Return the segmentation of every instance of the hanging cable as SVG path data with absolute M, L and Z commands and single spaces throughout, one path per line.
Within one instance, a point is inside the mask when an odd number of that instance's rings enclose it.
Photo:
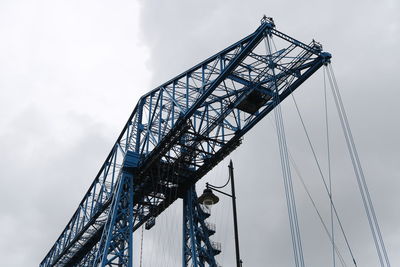
M 322 217 L 320 212 L 317 207 L 315 202 L 311 195 L 310 191 L 309 191 L 301 174 L 297 166 L 291 153 L 290 152 L 289 147 L 288 149 L 288 153 L 290 162 L 293 166 L 296 174 L 300 181 L 302 185 L 304 190 L 305 190 L 307 195 L 315 210 L 324 229 L 334 248 L 334 253 L 335 251 L 340 261 L 342 266 L 347 266 L 347 265 L 337 246 L 335 244 L 332 239 L 332 237 L 325 222 Z M 276 129 L 275 125 L 271 125 Z
M 288 152 L 290 163 L 292 164 L 296 174 L 300 181 L 302 185 L 304 190 L 305 190 L 308 197 L 311 202 L 318 217 L 328 237 L 332 244 L 342 266 L 346 267 L 347 265 L 343 257 L 340 252 L 338 247 L 334 243 L 332 239 L 332 237 L 324 220 L 323 219 L 321 214 L 312 196 L 311 197 L 311 192 L 309 191 L 307 186 L 303 178 L 291 153 L 290 152 L 289 148 L 288 147 Z M 276 126 L 272 124 L 272 127 L 274 127 L 276 131 Z
M 316 164 L 322 180 L 323 182 L 324 187 L 327 193 L 337 220 L 346 244 L 353 261 L 354 265 L 357 266 L 357 264 L 353 253 L 348 240 L 347 236 L 345 232 L 339 216 L 335 206 L 332 200 L 330 192 L 322 171 L 319 161 L 309 135 L 302 116 L 293 93 L 291 95 L 295 105 L 296 110 L 301 122 L 304 131 L 306 136 Z
M 335 248 L 334 222 L 333 217 L 333 198 L 332 189 L 331 168 L 330 143 L 329 126 L 329 124 L 328 117 L 329 119 L 328 112 L 327 89 L 326 82 L 326 78 L 325 67 L 323 70 L 324 91 L 324 95 L 325 117 L 326 138 L 327 148 L 327 152 L 328 174 L 329 189 L 330 201 L 330 209 L 331 229 L 332 251 L 332 255 L 333 267 L 337 266 L 336 265 Z
M 327 193 L 334 212 L 344 238 L 353 262 L 356 267 L 357 265 L 356 261 L 355 259 L 351 248 L 349 243 L 339 216 L 335 206 L 333 202 L 331 194 L 326 182 L 321 168 L 313 146 L 307 130 L 306 128 L 302 117 L 296 101 L 292 89 L 291 91 L 291 95 L 293 100 L 298 114 L 307 138 L 309 144 L 312 151 L 313 155 L 324 185 L 325 189 Z M 271 39 L 276 51 L 276 46 L 273 39 L 271 37 Z M 286 78 L 284 83 L 288 84 L 288 82 Z M 325 82 L 325 78 L 324 81 L 324 87 L 326 87 Z
M 349 243 L 339 216 L 335 206 L 334 205 L 331 194 L 330 190 L 329 190 L 323 174 L 317 157 L 313 146 L 307 130 L 305 126 L 304 122 L 299 109 L 293 93 L 293 91 L 291 91 L 291 95 L 294 102 L 298 114 L 304 130 L 307 137 L 307 139 L 311 149 L 316 163 L 323 182 L 326 191 L 328 195 L 329 199 L 337 220 L 345 241 L 353 262 L 355 267 L 357 267 L 357 264 L 355 259 L 351 248 Z M 276 51 L 276 46 L 273 39 L 271 38 L 272 43 L 274 46 Z M 288 84 L 288 82 L 286 78 L 284 83 Z
M 334 249 L 334 253 L 336 252 L 340 261 L 342 266 L 347 266 L 342 255 L 341 254 L 337 246 L 335 245 L 333 237 L 330 233 L 327 226 L 322 217 L 320 212 L 317 207 L 315 202 L 311 195 L 310 191 L 309 191 L 301 174 L 289 150 L 289 157 L 290 161 L 294 168 L 295 172 L 297 175 L 308 197 L 312 204 L 323 227 L 331 242 Z
M 302 248 L 300 232 L 298 221 L 294 194 L 287 148 L 282 113 L 280 104 L 279 93 L 277 84 L 275 79 L 274 83 L 275 85 L 274 91 L 274 113 L 280 154 L 281 162 L 287 206 L 288 211 L 290 228 L 291 232 L 292 242 L 294 254 L 294 258 L 296 267 L 305 267 Z M 272 66 L 272 54 L 269 37 L 267 32 L 264 39 L 267 53 L 269 60 Z M 275 71 L 272 67 L 272 73 L 275 78 Z
M 140 250 L 140 262 L 139 266 L 142 267 L 142 262 L 143 252 L 143 248 L 144 232 L 144 227 L 142 224 L 141 229 L 141 235 Z
M 341 97 L 335 76 L 334 75 L 332 66 L 329 64 L 327 69 L 328 77 L 336 106 L 344 135 L 353 166 L 361 196 L 372 234 L 381 266 L 385 266 L 390 267 L 389 259 L 386 250 L 374 209 L 361 164 L 351 131 L 348 120 Z

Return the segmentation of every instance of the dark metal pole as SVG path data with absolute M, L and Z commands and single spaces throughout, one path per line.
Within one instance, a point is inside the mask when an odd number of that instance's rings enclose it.
M 232 196 L 233 215 L 234 225 L 235 245 L 236 255 L 236 259 L 237 267 L 241 267 L 242 265 L 242 261 L 240 258 L 239 245 L 238 226 L 237 219 L 236 202 L 235 187 L 234 182 L 233 165 L 232 160 L 230 160 L 229 169 L 229 174 L 231 182 Z

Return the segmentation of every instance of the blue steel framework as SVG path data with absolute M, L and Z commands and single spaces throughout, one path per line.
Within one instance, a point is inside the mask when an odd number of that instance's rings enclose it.
M 132 233 L 145 223 L 150 228 L 156 217 L 178 198 L 185 198 L 185 203 L 190 206 L 190 197 L 186 195 L 195 183 L 239 145 L 244 134 L 248 131 L 275 107 L 274 103 L 282 101 L 323 65 L 330 61 L 330 54 L 322 51 L 322 46 L 314 41 L 307 45 L 277 30 L 272 19 L 264 17 L 256 31 L 246 37 L 142 96 L 94 180 L 68 224 L 39 266 L 132 266 Z M 188 211 L 196 207 L 187 207 L 186 214 L 193 214 Z M 273 54 L 268 52 L 274 46 L 276 50 Z
M 209 210 L 206 207 L 199 204 L 194 185 L 185 194 L 183 201 L 183 234 L 182 267 L 186 267 L 190 266 L 197 267 L 204 267 L 206 263 L 210 266 L 214 267 L 218 266 L 215 257 L 217 255 L 221 252 L 221 247 L 220 243 L 211 241 L 210 238 L 215 232 L 215 225 L 209 223 L 204 220 L 210 216 Z

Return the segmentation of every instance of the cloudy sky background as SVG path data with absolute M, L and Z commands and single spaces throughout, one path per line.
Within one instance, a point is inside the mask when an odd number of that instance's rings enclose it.
M 306 43 L 314 38 L 333 54 L 333 64 L 355 137 L 392 266 L 400 266 L 400 202 L 399 191 L 400 127 L 398 121 L 399 77 L 398 72 L 400 37 L 400 7 L 397 1 L 275 1 L 53 1 L 0 1 L 0 253 L 3 266 L 37 266 L 65 226 L 75 210 L 137 101 L 142 94 L 255 30 L 263 14 L 274 17 L 278 29 Z M 266 118 L 247 135 L 242 146 L 232 154 L 236 170 L 241 246 L 245 266 L 293 266 L 291 247 L 276 138 L 272 118 Z M 333 172 L 333 195 L 359 266 L 379 266 L 370 233 L 337 120 L 332 109 Z M 287 99 L 283 106 L 289 148 L 325 218 L 329 221 L 329 206 L 291 99 Z M 306 262 L 307 266 L 330 266 L 332 261 L 328 241 L 304 191 L 293 174 Z M 295 94 L 323 167 L 326 172 L 323 109 L 323 78 L 321 70 L 302 86 Z M 221 205 L 213 210 L 213 219 L 217 226 L 216 240 L 222 241 L 224 252 L 218 258 L 222 266 L 233 266 L 233 258 L 229 200 L 222 200 Z M 170 217 L 168 234 L 163 242 L 149 234 L 145 247 L 157 242 L 164 252 L 169 244 L 179 249 L 181 238 L 175 238 L 174 220 L 179 216 L 165 216 L 159 219 L 158 227 Z M 205 179 L 221 184 L 226 177 L 226 161 Z M 339 234 L 338 244 L 349 265 L 348 253 Z M 149 266 L 167 266 L 153 261 Z M 169 213 L 177 213 L 178 206 Z M 173 260 L 167 259 L 168 264 L 173 265 Z

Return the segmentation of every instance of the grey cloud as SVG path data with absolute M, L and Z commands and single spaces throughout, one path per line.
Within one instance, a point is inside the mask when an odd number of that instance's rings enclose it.
M 74 211 L 140 95 L 170 78 L 253 31 L 264 13 L 274 18 L 279 30 L 307 42 L 314 38 L 323 43 L 325 49 L 333 54 L 333 63 L 346 105 L 393 267 L 399 265 L 400 231 L 399 193 L 399 160 L 398 91 L 399 78 L 396 74 L 399 58 L 399 1 L 301 1 L 297 2 L 285 1 L 272 2 L 258 1 L 208 1 L 140 1 L 140 14 L 136 2 L 123 1 L 119 3 L 103 1 L 56 3 L 52 1 L 40 1 L 37 5 L 27 1 L 3 1 L 0 5 L 0 137 L 0 204 L 0 252 L 4 266 L 36 266 L 56 239 Z M 242 256 L 246 266 L 292 266 L 290 239 L 275 133 L 268 117 L 245 137 L 243 145 L 232 154 L 237 178 L 239 219 Z M 333 148 L 333 186 L 335 202 L 343 218 L 343 223 L 360 266 L 378 266 L 373 246 L 337 120 L 332 118 L 331 138 L 338 141 Z M 289 147 L 325 218 L 329 218 L 329 206 L 291 100 L 287 99 L 283 106 Z M 330 259 L 330 248 L 317 218 L 293 171 L 307 266 L 326 266 Z M 318 73 L 304 84 L 295 94 L 325 172 L 326 158 L 322 111 L 322 73 Z M 180 223 L 178 204 L 157 221 L 159 229 L 164 223 L 169 225 L 165 241 L 151 232 L 145 233 L 145 251 L 176 255 L 181 244 L 179 227 L 171 226 Z M 230 204 L 226 199 L 213 210 L 213 221 L 218 224 L 215 239 L 223 242 L 223 254 L 217 257 L 223 266 L 233 266 L 233 247 Z M 220 184 L 226 177 L 225 161 L 204 179 Z M 180 261 L 164 255 L 162 259 L 149 261 L 155 265 L 175 266 Z M 336 228 L 337 238 L 343 255 L 349 259 L 342 240 Z M 140 34 L 137 27 L 137 15 L 140 15 Z M 197 188 L 202 189 L 203 180 Z
M 66 214 L 72 214 L 90 183 L 90 179 L 96 171 L 100 164 L 107 147 L 111 145 L 97 130 L 101 125 L 88 122 L 74 115 L 75 127 L 82 128 L 85 135 L 74 138 L 72 145 L 65 146 L 63 140 L 52 135 L 45 135 L 51 130 L 52 126 L 46 116 L 38 108 L 30 107 L 13 120 L 8 133 L 1 135 L 2 140 L 8 140 L 1 143 L 1 151 L 8 151 L 2 154 L 2 159 L 0 167 L 2 171 L 2 185 L 0 200 L 2 204 L 1 223 L 1 241 L 2 254 L 7 255 L 4 262 L 5 266 L 27 266 L 34 265 L 40 261 L 63 228 L 67 220 Z
M 100 167 L 139 96 L 147 89 L 146 80 L 149 74 L 143 64 L 146 57 L 146 48 L 140 45 L 137 35 L 137 3 L 126 1 L 117 5 L 106 1 L 68 2 L 43 1 L 1 1 L 0 6 L 0 121 L 0 254 L 2 258 L 2 266 L 37 266 L 46 254 L 69 220 Z

